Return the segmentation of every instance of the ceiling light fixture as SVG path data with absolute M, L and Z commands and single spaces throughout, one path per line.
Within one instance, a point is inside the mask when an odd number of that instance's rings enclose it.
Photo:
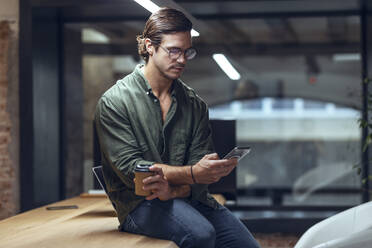
M 152 13 L 160 9 L 160 7 L 151 1 L 149 0 L 133 0 L 143 7 Z
M 152 13 L 155 12 L 161 8 L 150 0 L 133 0 L 143 7 Z M 192 29 L 191 32 L 191 36 L 196 37 L 200 35 L 196 30 Z
M 191 32 L 191 36 L 194 37 L 198 37 L 200 35 L 199 32 L 195 31 L 197 30 L 192 29 Z
M 224 54 L 213 54 L 213 58 L 219 66 L 227 75 L 230 79 L 234 80 L 238 80 L 242 77 L 241 76 L 237 70 L 236 70 L 225 56 Z
M 336 62 L 354 61 L 359 61 L 360 59 L 360 54 L 358 53 L 350 53 L 346 54 L 334 54 L 333 57 L 333 61 Z

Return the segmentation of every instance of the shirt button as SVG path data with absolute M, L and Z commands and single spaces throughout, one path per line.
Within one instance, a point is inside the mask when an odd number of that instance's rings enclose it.
M 159 101 L 156 99 L 154 99 L 154 102 L 157 103 Z
M 146 92 L 146 93 L 148 96 L 150 92 Z

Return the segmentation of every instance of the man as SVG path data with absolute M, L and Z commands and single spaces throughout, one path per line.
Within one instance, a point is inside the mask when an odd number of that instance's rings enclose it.
M 217 181 L 231 172 L 237 164 L 237 159 L 221 160 L 213 151 L 207 106 L 202 99 L 197 96 L 195 92 L 178 79 L 182 73 L 186 63 L 196 55 L 196 50 L 192 48 L 191 35 L 192 24 L 182 13 L 173 9 L 163 8 L 151 15 L 145 26 L 142 36 L 137 37 L 139 53 L 145 61 L 145 65 L 138 65 L 132 73 L 119 81 L 105 93 L 98 102 L 95 119 L 102 155 L 103 171 L 109 197 L 116 209 L 120 224 L 120 230 L 173 241 L 180 247 L 258 247 L 257 243 L 246 228 L 229 210 L 217 203 L 207 190 L 207 185 Z M 155 175 L 143 180 L 145 190 L 153 193 L 145 198 L 134 194 L 134 167 L 139 164 L 148 164 Z

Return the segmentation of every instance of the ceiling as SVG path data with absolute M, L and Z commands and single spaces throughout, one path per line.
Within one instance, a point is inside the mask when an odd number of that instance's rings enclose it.
M 193 88 L 211 105 L 227 102 L 239 98 L 276 97 L 304 98 L 334 103 L 355 108 L 361 108 L 361 60 L 345 61 L 334 61 L 334 54 L 359 53 L 360 42 L 360 0 L 270 0 L 225 1 L 217 0 L 155 0 L 159 5 L 174 7 L 182 10 L 189 16 L 200 36 L 192 39 L 198 53 L 197 58 L 189 62 L 182 79 Z M 142 32 L 144 24 L 150 13 L 132 0 L 32 0 L 33 7 L 58 7 L 64 22 L 69 26 L 81 29 L 94 29 L 109 38 L 107 42 L 84 43 L 84 54 L 89 55 L 131 55 L 138 60 L 135 37 Z M 212 53 L 224 53 L 241 74 L 241 79 L 236 81 L 230 80 L 217 65 L 212 58 Z

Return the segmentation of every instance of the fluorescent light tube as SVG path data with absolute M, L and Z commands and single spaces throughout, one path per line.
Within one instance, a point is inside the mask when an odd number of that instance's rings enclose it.
M 227 75 L 230 79 L 235 80 L 239 80 L 241 77 L 239 73 L 232 65 L 225 56 L 224 54 L 213 54 L 213 58 L 220 67 Z
M 133 0 L 143 7 L 152 13 L 155 12 L 161 8 L 150 0 Z M 196 30 L 192 29 L 191 32 L 191 36 L 196 37 L 198 37 L 200 34 Z
M 151 1 L 149 0 L 133 0 L 143 7 L 152 13 L 160 9 L 160 7 Z
M 200 35 L 199 32 L 195 31 L 197 30 L 192 29 L 191 32 L 191 36 L 194 37 L 198 37 Z
M 360 59 L 360 54 L 356 53 L 351 53 L 347 54 L 334 54 L 333 57 L 333 61 L 337 62 L 352 61 L 359 61 Z

